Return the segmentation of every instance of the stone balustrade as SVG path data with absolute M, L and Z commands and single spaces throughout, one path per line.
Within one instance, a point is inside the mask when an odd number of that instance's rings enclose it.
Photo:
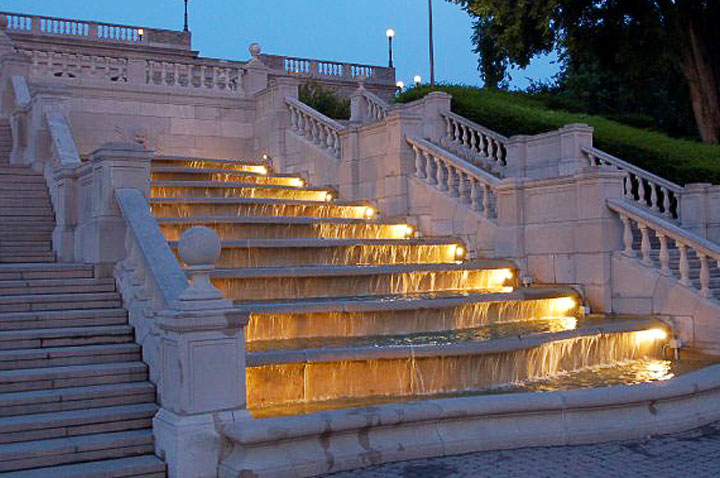
M 243 83 L 244 69 L 240 65 L 222 61 L 202 60 L 177 62 L 146 60 L 146 84 L 158 86 L 220 91 L 238 93 L 244 93 Z
M 681 199 L 684 192 L 683 187 L 651 173 L 595 148 L 583 148 L 582 151 L 590 166 L 611 166 L 626 173 L 624 181 L 624 196 L 629 200 L 658 214 L 662 214 L 665 218 L 681 221 Z
M 502 173 L 507 163 L 507 151 L 506 146 L 507 138 L 482 126 L 451 112 L 446 112 L 441 115 L 446 124 L 446 135 L 440 140 L 443 146 L 468 159 L 475 164 L 496 173 Z
M 344 128 L 341 124 L 331 119 L 299 101 L 293 98 L 287 98 L 285 100 L 290 112 L 291 126 L 291 130 L 295 133 L 305 138 L 321 148 L 327 151 L 334 157 L 338 159 L 341 157 L 341 152 L 340 131 Z
M 190 34 L 184 32 L 117 24 L 42 16 L 5 12 L 0 13 L 6 20 L 8 33 L 13 34 L 37 36 L 118 44 L 144 46 L 153 46 L 153 45 L 186 50 L 190 49 Z
M 366 102 L 366 121 L 371 122 L 378 121 L 382 121 L 385 119 L 390 108 L 390 105 L 382 99 L 373 93 L 366 90 L 363 95 Z
M 126 57 L 95 54 L 79 54 L 59 51 L 21 48 L 19 51 L 31 59 L 30 74 L 32 78 L 45 78 L 75 80 L 92 80 L 110 83 L 128 83 L 130 79 L 128 71 L 129 59 Z
M 661 274 L 677 278 L 680 284 L 686 287 L 698 290 L 701 296 L 708 298 L 712 297 L 711 284 L 711 269 L 720 268 L 720 246 L 697 236 L 674 224 L 649 212 L 643 207 L 638 207 L 635 202 L 614 200 L 609 200 L 608 205 L 610 209 L 618 214 L 623 224 L 623 254 L 628 257 L 638 257 L 644 265 L 658 269 Z M 691 276 L 693 258 L 699 263 L 699 277 Z M 640 251 L 635 250 L 636 244 L 633 229 L 640 230 Z M 654 257 L 653 238 L 659 243 L 659 253 L 656 261 Z M 678 257 L 671 257 L 671 249 L 676 249 Z
M 481 214 L 484 218 L 493 220 L 497 218 L 497 198 L 493 188 L 501 181 L 484 171 L 422 139 L 412 138 L 406 138 L 415 153 L 414 173 L 415 177 L 467 205 L 473 210 Z
M 369 82 L 386 83 L 394 85 L 394 69 L 390 68 L 360 64 L 281 56 L 261 54 L 262 61 L 272 70 L 281 71 L 287 75 L 305 78 L 320 79 L 361 80 Z

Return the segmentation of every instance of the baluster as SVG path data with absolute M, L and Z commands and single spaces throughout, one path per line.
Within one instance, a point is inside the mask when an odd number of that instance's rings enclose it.
M 707 255 L 697 252 L 698 258 L 699 256 L 701 266 L 700 275 L 700 284 L 701 286 L 700 293 L 703 297 L 708 298 L 711 296 L 710 285 L 710 273 L 708 259 Z
M 477 137 L 476 133 L 472 130 L 470 130 L 470 144 L 469 146 L 471 151 L 475 152 L 477 149 Z
M 427 162 L 427 180 L 428 184 L 433 185 L 438 185 L 437 179 L 438 169 L 438 162 L 430 153 L 425 153 L 426 158 Z
M 458 192 L 462 203 L 468 204 L 472 202 L 469 194 L 466 174 L 459 170 L 459 179 Z
M 473 210 L 478 211 L 482 211 L 482 201 L 479 199 L 481 198 L 479 181 L 477 179 L 470 177 L 470 199 Z
M 325 138 L 325 142 L 326 146 L 332 149 L 334 145 L 333 133 L 334 133 L 332 129 L 329 127 L 325 126 L 325 131 L 326 133 Z
M 334 138 L 333 136 L 334 141 L 333 146 L 333 151 L 336 158 L 340 158 L 342 153 L 341 148 L 340 136 L 336 133 L 334 133 Z
M 299 109 L 297 113 L 298 117 L 298 133 L 301 137 L 306 135 L 306 123 L 305 118 L 301 111 Z
M 646 190 L 643 178 L 639 176 L 636 176 L 638 180 L 638 193 L 639 197 L 638 202 L 643 205 L 647 206 L 646 194 Z
M 298 116 L 296 108 L 290 107 L 291 119 L 291 129 L 296 132 L 298 129 Z
M 623 237 L 624 249 L 623 254 L 628 257 L 635 257 L 636 255 L 633 245 L 634 239 L 632 231 L 631 222 L 629 218 L 625 216 L 620 216 L 623 223 Z
M 446 138 L 445 136 L 443 145 L 447 145 L 448 143 L 452 141 L 453 131 L 453 129 L 452 120 L 446 116 L 443 116 L 444 119 L 446 123 Z
M 632 196 L 632 184 L 630 176 L 630 174 L 626 172 L 623 178 L 623 193 L 624 197 L 629 198 L 633 197 Z
M 461 138 L 462 145 L 464 148 L 468 148 L 469 140 L 469 135 L 468 137 L 469 132 L 469 128 L 465 125 L 461 125 L 462 135 L 462 140 Z
M 676 241 L 677 248 L 679 249 L 680 255 L 679 263 L 680 279 L 681 284 L 687 287 L 691 287 L 690 275 L 690 269 L 686 245 Z
M 454 132 L 452 140 L 456 143 L 460 143 L 461 134 L 460 133 L 460 125 L 457 121 L 453 121 L 454 125 Z
M 425 153 L 420 151 L 416 146 L 412 146 L 415 154 L 415 174 L 417 178 L 424 179 L 427 177 L 424 168 L 424 164 L 426 160 Z
M 438 189 L 442 191 L 447 191 L 447 167 L 440 158 L 436 158 L 437 162 L 437 172 L 436 177 Z
M 661 269 L 661 273 L 668 276 L 672 275 L 669 264 L 670 258 L 667 242 L 667 239 L 665 235 L 657 233 L 657 236 L 660 242 L 660 252 L 659 257 Z
M 650 192 L 650 206 L 653 211 L 660 212 L 660 207 L 657 190 L 657 185 L 654 184 L 649 182 Z
M 493 159 L 495 158 L 496 145 L 495 140 L 489 137 L 487 139 L 488 146 L 487 155 L 488 158 Z
M 650 236 L 648 227 L 644 224 L 639 224 L 640 229 L 642 237 L 641 246 L 642 258 L 642 262 L 647 265 L 652 265 Z
M 490 188 L 488 184 L 484 183 L 483 186 L 483 214 L 484 218 L 489 219 L 491 216 L 490 211 L 491 205 Z
M 666 218 L 671 219 L 673 218 L 671 210 L 671 201 L 670 197 L 671 191 L 667 188 L 663 187 L 661 190 L 663 194 L 663 214 Z
M 459 197 L 459 174 L 458 170 L 454 167 L 448 165 L 448 189 L 451 197 L 455 198 Z

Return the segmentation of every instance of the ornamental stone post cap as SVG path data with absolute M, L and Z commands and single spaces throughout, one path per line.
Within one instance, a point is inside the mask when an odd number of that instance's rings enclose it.
M 258 57 L 261 53 L 262 49 L 260 43 L 256 42 L 254 42 L 250 44 L 249 49 L 250 54 L 254 57 Z
M 221 253 L 221 243 L 217 234 L 210 228 L 203 226 L 195 226 L 186 231 L 182 236 L 178 246 L 179 253 L 183 261 L 189 266 L 213 266 L 219 260 Z

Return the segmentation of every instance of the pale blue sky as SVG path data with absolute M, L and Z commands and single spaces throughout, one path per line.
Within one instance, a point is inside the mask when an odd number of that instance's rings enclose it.
M 190 0 L 190 19 L 194 48 L 200 50 L 203 56 L 232 59 L 248 59 L 247 46 L 254 41 L 260 42 L 266 53 L 387 65 L 387 28 L 396 29 L 395 60 L 399 79 L 409 84 L 416 73 L 428 79 L 427 1 L 420 0 Z M 182 29 L 183 0 L 3 0 L 0 9 L 9 11 L 174 29 Z M 435 0 L 436 77 L 440 81 L 477 85 L 481 83 L 476 67 L 478 58 L 471 52 L 471 19 L 458 6 L 441 0 Z M 513 86 L 523 88 L 527 85 L 526 77 L 545 79 L 554 74 L 557 68 L 549 58 L 543 58 L 533 63 L 526 72 L 513 72 Z

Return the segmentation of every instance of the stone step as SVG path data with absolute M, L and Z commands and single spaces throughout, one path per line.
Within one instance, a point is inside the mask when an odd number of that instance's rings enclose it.
M 301 188 L 283 185 L 249 183 L 218 181 L 199 181 L 155 181 L 151 187 L 151 196 L 157 198 L 182 198 L 186 197 L 201 198 L 263 198 L 270 199 L 303 200 L 317 202 L 326 202 L 333 197 L 333 193 L 326 188 Z
M 55 253 L 35 254 L 30 253 L 26 254 L 9 254 L 5 255 L 0 253 L 0 263 L 43 263 L 52 261 L 56 259 Z
M 4 202 L 10 200 L 19 200 L 22 198 L 24 198 L 41 201 L 50 201 L 50 196 L 46 190 L 36 189 L 26 189 L 10 190 L 4 189 L 6 190 L 0 190 L 0 198 Z
M 77 463 L 98 460 L 121 458 L 151 454 L 154 447 L 152 430 L 134 430 L 122 432 L 107 433 L 7 444 L 0 448 L 0 472 L 4 472 Z
M 0 253 L 4 254 L 21 253 L 33 253 L 31 252 L 40 253 L 52 252 L 52 245 L 50 241 L 40 241 L 33 243 L 29 242 L 24 244 L 18 241 L 4 241 L 0 240 Z
M 126 343 L 124 344 L 96 345 L 69 347 L 60 347 L 0 350 L 0 370 L 16 370 L 46 367 L 56 367 L 68 365 L 84 365 L 117 362 L 129 362 L 142 360 L 141 350 L 140 346 L 134 343 Z
M 0 280 L 20 280 L 74 278 L 74 279 L 93 278 L 94 274 L 92 266 L 88 266 L 80 264 L 54 263 L 48 263 L 46 264 L 16 264 L 0 265 Z
M 0 168 L 0 179 L 10 176 L 33 176 L 41 178 L 45 179 L 44 178 L 43 174 L 36 171 L 29 166 L 21 165 L 7 165 Z M 1 142 L 0 141 L 0 149 L 4 143 Z
M 232 171 L 251 172 L 262 174 L 267 174 L 271 173 L 271 169 L 266 161 L 222 159 L 200 158 L 169 156 L 155 156 L 152 161 L 152 167 L 181 167 L 198 168 L 202 169 L 207 168 L 219 169 Z
M 444 238 L 424 238 L 404 240 L 379 240 L 347 239 L 335 240 L 313 239 L 252 239 L 241 241 L 224 241 L 221 257 L 216 264 L 217 268 L 234 267 L 279 267 L 321 265 L 356 265 L 363 264 L 370 265 L 424 263 L 454 263 L 465 258 L 465 247 L 456 240 Z M 170 247 L 177 248 L 177 241 L 172 241 Z
M 196 225 L 203 225 L 214 229 L 223 241 L 254 239 L 287 239 L 292 238 L 317 239 L 404 239 L 415 235 L 415 228 L 406 224 L 387 221 L 371 221 L 352 219 L 323 218 L 288 216 L 257 216 L 233 217 L 201 216 L 186 218 L 175 218 L 159 217 L 158 222 L 167 239 L 173 241 L 178 241 L 184 231 Z
M 223 169 L 209 168 L 188 168 L 180 166 L 152 166 L 152 181 L 173 180 L 186 180 L 225 181 L 258 184 L 276 184 L 297 187 L 302 187 L 307 183 L 297 176 L 281 174 L 276 174 L 266 175 L 250 172 L 235 172 Z
M 102 293 L 83 293 L 36 295 L 16 295 L 4 297 L 0 296 L 0 312 L 29 312 L 55 310 L 82 309 L 111 308 L 117 308 L 122 306 L 122 302 L 118 293 L 112 292 L 106 292 Z
M 23 229 L 19 231 L 20 225 L 15 230 L 2 232 L 4 231 L 0 230 L 0 241 L 6 241 L 43 240 L 50 241 L 52 238 L 52 228 L 48 228 L 47 230 L 33 232 Z
M 10 330 L 0 332 L 0 350 L 24 349 L 29 348 L 49 348 L 67 346 L 75 346 L 109 344 L 116 344 L 132 342 L 133 336 L 133 329 L 127 325 L 113 325 L 111 326 L 73 327 L 38 329 Z
M 345 202 L 329 202 L 252 198 L 186 198 L 152 198 L 150 201 L 153 213 L 158 217 L 179 217 L 226 216 L 230 217 L 245 216 L 296 216 L 364 219 L 367 211 L 376 210 L 368 204 Z
M 94 434 L 101 433 L 146 429 L 151 427 L 151 421 L 157 410 L 157 404 L 139 404 L 68 411 L 7 417 L 0 418 L 0 444 Z
M 155 402 L 155 386 L 147 380 L 83 387 L 77 387 L 58 389 L 48 389 L 26 392 L 19 392 L 0 394 L 0 417 L 64 411 Z
M 490 261 L 478 261 L 462 264 L 419 264 L 376 266 L 341 266 L 217 269 L 213 275 L 213 283 L 223 291 L 228 297 L 238 301 L 259 300 L 285 300 L 305 297 L 325 298 L 354 296 L 384 296 L 396 294 L 455 291 L 477 292 L 503 291 L 508 281 L 508 272 L 514 270 L 514 265 L 506 261 L 494 260 Z
M 0 297 L 18 295 L 28 295 L 41 294 L 45 295 L 56 294 L 68 294 L 73 293 L 78 294 L 115 292 L 115 279 L 92 279 L 43 279 L 16 281 L 0 281 Z
M 45 182 L 36 180 L 30 181 L 9 181 L 0 181 L 0 192 L 5 191 L 5 192 L 12 191 L 41 191 L 47 195 L 47 186 Z
M 28 183 L 41 185 L 46 188 L 46 183 L 45 178 L 41 175 L 36 174 L 32 175 L 20 174 L 11 174 L 9 175 L 0 175 L 0 185 L 4 185 L 8 186 L 20 183 L 24 184 Z
M 51 208 L 49 197 L 45 197 L 37 196 L 39 197 L 16 196 L 13 191 L 11 198 L 6 197 L 2 198 L 2 205 L 5 207 L 10 207 L 22 209 L 27 207 L 38 208 Z
M 166 466 L 160 459 L 153 455 L 148 454 L 144 456 L 110 460 L 95 461 L 81 464 L 68 465 L 49 468 L 40 468 L 31 470 L 0 474 L 0 478 L 166 478 Z
M 38 207 L 26 206 L 28 207 L 8 207 L 0 206 L 0 216 L 12 216 L 31 217 L 42 216 L 53 217 L 54 213 L 51 207 L 46 206 Z
M 147 379 L 147 367 L 142 361 L 79 365 L 0 371 L 0 393 L 26 392 L 39 390 L 58 389 L 73 387 L 85 387 L 95 385 L 130 382 Z
M 124 309 L 116 308 L 112 309 L 98 309 L 78 310 L 74 309 L 58 311 L 7 313 L 0 313 L 0 331 L 37 329 L 65 327 L 82 327 L 116 325 L 127 325 L 127 313 Z

